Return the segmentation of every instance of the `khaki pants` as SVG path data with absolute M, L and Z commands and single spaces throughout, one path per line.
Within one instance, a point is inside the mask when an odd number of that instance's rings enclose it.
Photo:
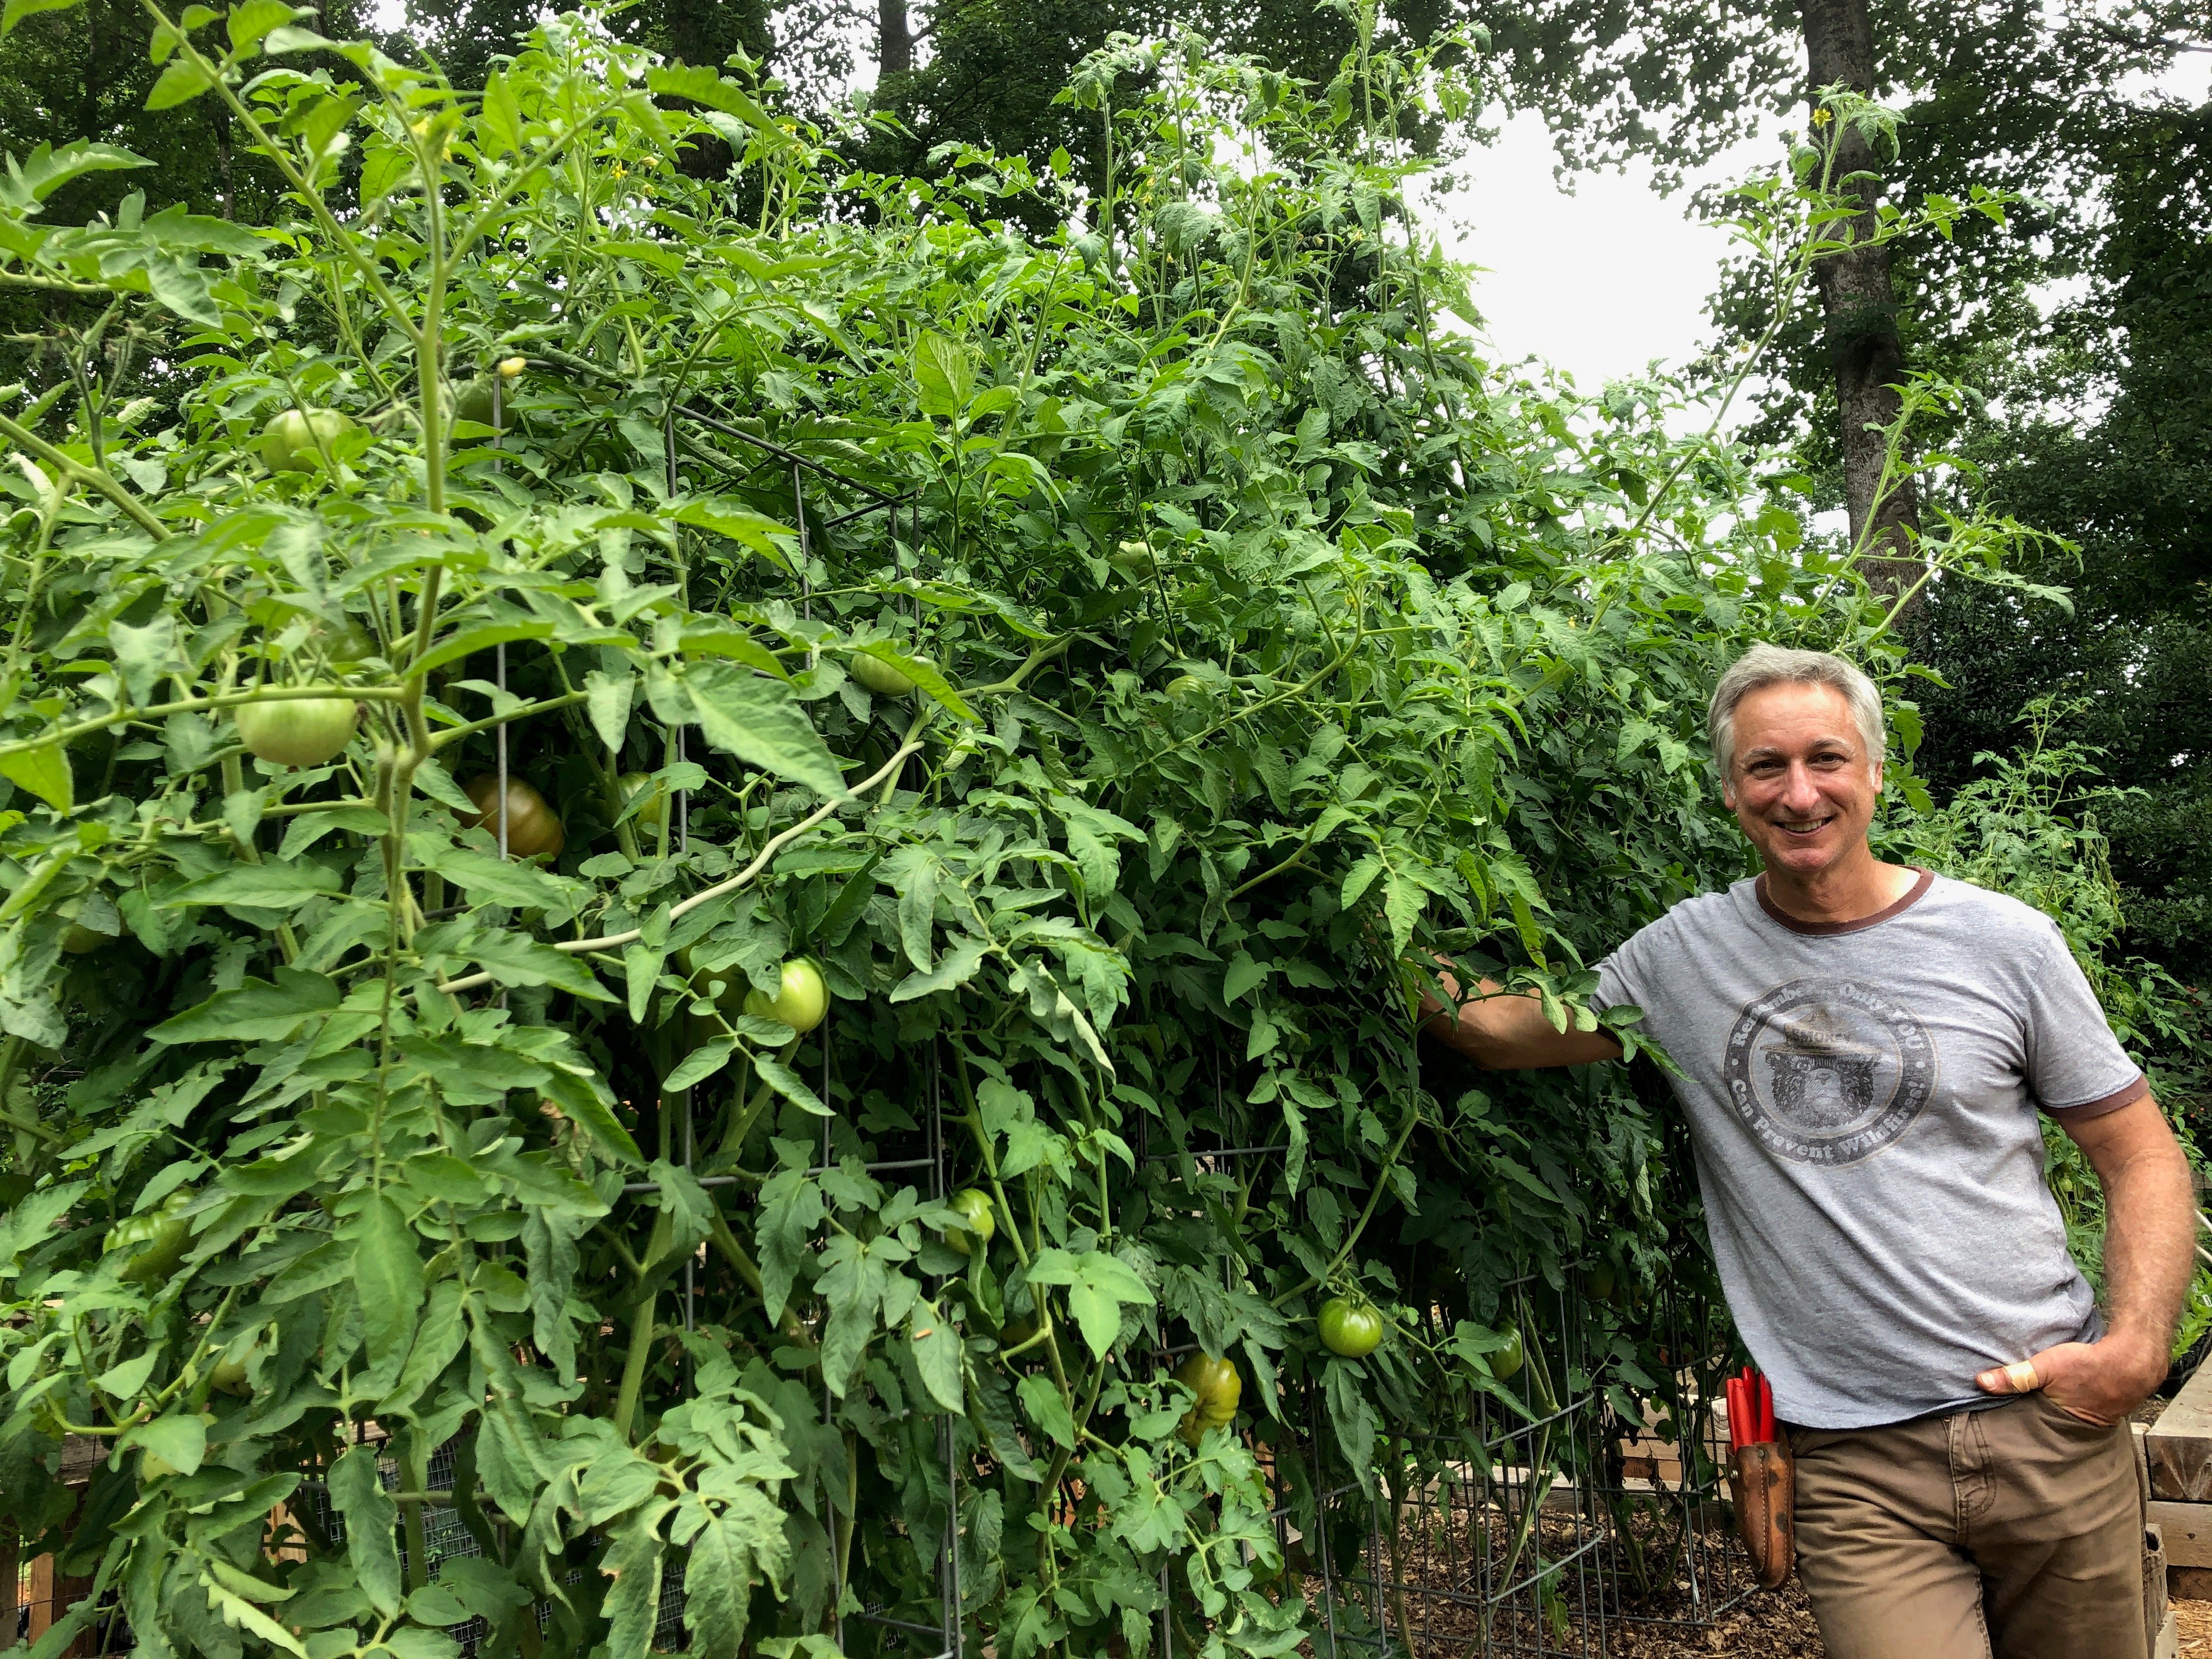
M 1795 1516 L 1799 1571 L 1831 1659 L 2137 1659 L 2147 1653 L 2141 1577 L 2144 1523 L 2129 1427 L 2100 1428 L 2072 1417 L 2037 1393 L 1998 1407 L 1865 1431 L 1789 1431 L 1796 1467 Z

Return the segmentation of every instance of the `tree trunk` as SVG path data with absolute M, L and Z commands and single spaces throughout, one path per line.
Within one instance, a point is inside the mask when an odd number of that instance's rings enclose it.
M 102 67 L 100 61 L 100 8 L 96 4 L 85 7 L 84 21 L 85 67 L 82 89 L 82 112 L 79 120 L 79 132 L 88 140 L 106 137 L 101 103 Z
M 213 108 L 222 218 L 228 222 L 234 219 L 234 200 L 230 118 L 227 108 L 217 106 Z
M 905 0 L 878 0 L 878 83 L 910 74 L 914 67 L 914 42 Z
M 1834 255 L 1820 262 L 1814 273 L 1836 376 L 1846 501 L 1853 544 L 1868 550 L 1863 573 L 1875 588 L 1893 594 L 1910 586 L 1921 569 L 1907 532 L 1918 527 L 1917 489 L 1905 479 L 1877 505 L 1875 496 L 1884 460 L 1885 440 L 1874 428 L 1895 422 L 1901 404 L 1895 387 L 1905 376 L 1888 248 L 1870 246 Z M 1813 108 L 1821 88 L 1839 83 L 1869 96 L 1875 91 L 1875 52 L 1868 0 L 1801 0 Z M 1851 226 L 1862 240 L 1873 235 L 1881 191 L 1875 155 L 1855 132 L 1838 137 L 1834 179 L 1865 210 Z

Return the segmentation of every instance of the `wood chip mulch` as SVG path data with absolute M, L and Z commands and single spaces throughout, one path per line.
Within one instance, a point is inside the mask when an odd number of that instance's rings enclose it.
M 1712 1628 L 1700 1631 L 1630 1624 L 1616 1632 L 1609 1659 L 1703 1659 L 1716 1653 L 1750 1659 L 1816 1659 L 1825 1652 L 1802 1589 L 1794 1578 L 1779 1591 L 1756 1595 L 1723 1617 Z
M 2172 1604 L 2175 1614 L 2179 1638 L 2179 1651 L 2185 1659 L 2212 1659 L 2212 1601 L 2175 1601 Z

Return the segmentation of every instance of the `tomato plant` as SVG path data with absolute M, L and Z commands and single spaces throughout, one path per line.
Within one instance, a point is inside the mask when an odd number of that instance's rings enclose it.
M 1612 1249 L 1647 1278 L 1695 1256 L 1695 1212 L 1656 1164 L 1659 1120 L 1626 1068 L 1480 1079 L 1416 1050 L 1400 969 L 1447 953 L 1585 1024 L 1597 953 L 1742 857 L 1704 787 L 1699 704 L 1712 669 L 1751 636 L 1842 641 L 1897 684 L 1889 605 L 1759 490 L 1764 459 L 1679 431 L 1679 389 L 1656 380 L 1584 397 L 1492 364 L 1462 331 L 1465 276 L 1407 228 L 1419 155 L 1354 118 L 1371 92 L 1423 120 L 1464 109 L 1451 58 L 1354 58 L 1323 88 L 1184 42 L 1102 53 L 1068 90 L 1118 156 L 1103 189 L 964 150 L 933 180 L 855 174 L 748 75 L 659 63 L 584 16 L 539 27 L 474 95 L 257 3 L 167 18 L 157 101 L 212 110 L 285 181 L 268 226 L 172 212 L 70 225 L 45 212 L 67 179 L 141 161 L 92 139 L 19 157 L 0 194 L 0 272 L 52 304 L 52 333 L 0 412 L 9 641 L 0 694 L 0 1110 L 13 1137 L 0 1252 L 7 1455 L 22 1534 L 82 1562 L 94 1589 L 45 1638 L 50 1659 L 112 1599 L 146 1652 L 452 1659 L 465 1618 L 487 1653 L 641 1656 L 674 1583 L 696 1649 L 787 1659 L 874 1616 L 933 1626 L 957 1537 L 956 1615 L 1005 1656 L 1143 1651 L 1160 1620 L 1211 1659 L 1286 1653 L 1317 1626 L 1268 1511 L 1376 1479 L 1382 1437 L 1465 1423 L 1474 1391 L 1529 1410 L 1547 1341 L 1512 1287 Z M 1801 281 L 1827 209 L 1787 174 L 1753 193 L 1737 231 Z M 1353 1281 L 1413 1311 L 1360 1365 L 1338 1364 L 1316 1333 L 1317 1293 Z M 1932 568 L 2000 580 L 2006 527 L 1961 512 Z M 110 1449 L 81 1513 L 58 1474 L 70 1436 Z M 313 703 L 360 712 L 308 744 L 256 738 Z M 480 1553 L 434 1560 L 429 1520 L 446 1510 Z M 1006 213 L 1042 201 L 1068 210 L 1062 230 L 1030 237 Z M 682 163 L 708 144 L 735 156 L 734 179 L 700 180 Z M 501 382 L 497 434 L 453 388 Z

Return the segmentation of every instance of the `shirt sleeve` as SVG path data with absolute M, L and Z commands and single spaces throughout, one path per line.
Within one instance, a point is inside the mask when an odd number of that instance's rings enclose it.
M 2133 1103 L 2148 1093 L 2148 1079 L 2116 1039 L 2088 982 L 2053 925 L 2039 969 L 2028 984 L 2026 1081 L 2030 1097 L 2043 1111 L 2072 1120 L 2094 1117 Z
M 1651 924 L 1622 942 L 1597 964 L 1598 985 L 1588 1004 L 1595 1012 L 1621 1005 L 1645 1006 L 1641 970 L 1644 955 L 1640 947 Z

